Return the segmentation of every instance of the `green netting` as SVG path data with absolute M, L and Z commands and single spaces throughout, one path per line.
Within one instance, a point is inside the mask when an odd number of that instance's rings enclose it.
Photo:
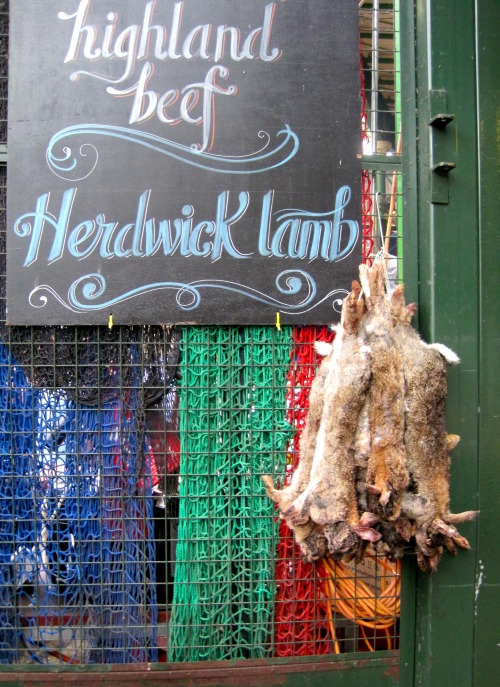
M 274 565 L 277 531 L 276 512 L 265 494 L 261 474 L 284 474 L 287 445 L 292 429 L 285 419 L 286 377 L 289 367 L 291 328 L 285 327 L 280 331 L 270 327 L 188 327 L 182 333 L 182 379 L 180 384 L 181 424 L 180 507 L 174 594 L 169 641 L 169 661 L 219 660 L 271 656 L 273 651 L 272 642 L 275 586 Z

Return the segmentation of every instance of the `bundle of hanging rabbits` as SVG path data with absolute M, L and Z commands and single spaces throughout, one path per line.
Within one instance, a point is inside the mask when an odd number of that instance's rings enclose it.
M 444 345 L 424 343 L 410 324 L 416 309 L 415 304 L 405 305 L 403 285 L 397 286 L 390 296 L 386 293 L 384 261 L 360 267 L 360 284 L 353 282 L 351 293 L 344 299 L 341 318 L 333 344 L 316 342 L 316 351 L 324 357 L 311 387 L 308 416 L 301 438 L 300 462 L 289 485 L 276 489 L 270 476 L 263 476 L 267 494 L 278 506 L 305 558 L 311 561 L 324 556 L 361 560 L 368 545 L 394 561 L 413 545 L 419 566 L 423 571 L 435 571 L 444 549 L 455 555 L 456 547 L 469 548 L 468 542 L 456 529 L 456 524 L 475 518 L 476 510 L 453 515 L 449 510 L 449 451 L 459 442 L 459 436 L 446 434 L 445 405 L 447 390 L 446 365 L 459 363 L 458 357 Z

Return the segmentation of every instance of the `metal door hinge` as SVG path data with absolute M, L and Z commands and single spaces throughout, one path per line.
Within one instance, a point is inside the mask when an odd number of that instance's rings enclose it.
M 430 113 L 430 141 L 431 161 L 430 165 L 431 177 L 431 202 L 437 204 L 449 204 L 449 182 L 448 175 L 456 166 L 455 136 L 449 132 L 448 127 L 454 121 L 455 115 L 448 112 L 447 95 L 446 90 L 431 90 L 429 95 Z
M 442 161 L 435 164 L 431 167 L 431 171 L 443 175 L 448 176 L 449 172 L 456 168 L 456 163 Z
M 433 116 L 429 122 L 430 126 L 432 126 L 436 128 L 441 129 L 445 128 L 448 124 L 454 120 L 454 114 L 440 113 Z

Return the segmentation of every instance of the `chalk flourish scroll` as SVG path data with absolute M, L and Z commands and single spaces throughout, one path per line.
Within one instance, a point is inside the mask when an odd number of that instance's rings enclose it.
M 89 177 L 97 166 L 99 155 L 97 148 L 89 141 L 79 142 L 73 149 L 67 145 L 67 139 L 100 136 L 117 139 L 136 144 L 192 166 L 217 173 L 236 174 L 254 174 L 268 171 L 285 164 L 295 156 L 299 148 L 299 139 L 288 125 L 276 133 L 273 140 L 269 132 L 259 131 L 257 135 L 261 142 L 260 148 L 250 154 L 232 157 L 214 154 L 199 150 L 196 146 L 187 146 L 150 133 L 112 125 L 86 124 L 71 126 L 61 130 L 52 137 L 47 148 L 46 157 L 49 168 L 60 178 L 73 181 L 78 181 Z
M 281 272 L 276 279 L 276 288 L 281 297 L 275 297 L 248 286 L 231 281 L 211 279 L 194 281 L 189 283 L 173 282 L 154 282 L 133 289 L 110 299 L 104 300 L 107 287 L 106 280 L 102 274 L 93 273 L 80 277 L 72 283 L 68 290 L 67 299 L 63 298 L 54 288 L 46 284 L 37 286 L 29 293 L 29 302 L 32 307 L 43 308 L 47 303 L 50 295 L 69 311 L 80 313 L 107 310 L 120 303 L 158 290 L 175 290 L 175 302 L 181 311 L 190 311 L 199 308 L 202 299 L 201 294 L 202 289 L 220 289 L 242 295 L 270 306 L 282 312 L 301 314 L 308 312 L 326 300 L 331 299 L 333 312 L 340 313 L 343 298 L 347 295 L 347 290 L 335 289 L 316 301 L 317 289 L 314 279 L 306 272 L 296 269 Z M 294 302 L 287 302 L 283 297 L 290 299 Z

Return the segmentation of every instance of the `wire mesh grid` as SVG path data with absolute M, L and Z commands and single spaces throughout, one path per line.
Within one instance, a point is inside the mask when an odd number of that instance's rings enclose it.
M 394 154 L 400 150 L 398 143 L 400 131 L 401 112 L 399 79 L 400 75 L 400 55 L 398 25 L 399 21 L 399 0 L 388 2 L 360 0 L 360 43 L 362 67 L 366 102 L 366 110 L 364 114 L 366 135 L 364 143 L 364 153 L 369 154 Z
M 0 663 L 47 664 L 143 663 L 285 657 L 393 649 L 398 647 L 399 565 L 374 556 L 363 563 L 306 562 L 262 486 L 261 475 L 270 473 L 278 483 L 286 484 L 297 464 L 311 385 L 319 361 L 313 347 L 314 340 L 332 340 L 327 327 L 113 327 L 5 327 L 5 167 L 0 167 L 0 316 Z M 363 173 L 363 226 L 365 259 L 371 259 L 382 248 L 399 263 L 401 235 L 399 173 L 372 168 Z M 384 19 L 394 16 L 394 6 L 362 3 L 361 30 L 366 102 L 372 102 L 373 74 L 373 14 L 379 10 Z M 8 2 L 0 2 L 0 127 L 5 142 Z M 397 97 L 389 98 L 379 73 L 378 88 L 394 118 L 387 125 L 373 119 L 380 141 L 389 131 L 396 146 Z M 372 30 L 362 31 L 368 16 Z M 383 33 L 394 34 L 394 21 Z
M 403 147 L 401 123 L 401 78 L 399 15 L 399 0 L 388 2 L 360 0 L 360 35 L 362 94 L 362 124 L 364 171 L 362 177 L 363 203 L 363 254 L 368 261 L 372 261 L 377 254 L 384 254 L 390 282 L 394 284 L 402 281 L 403 274 L 402 255 L 403 228 L 402 223 L 402 201 L 401 158 Z

